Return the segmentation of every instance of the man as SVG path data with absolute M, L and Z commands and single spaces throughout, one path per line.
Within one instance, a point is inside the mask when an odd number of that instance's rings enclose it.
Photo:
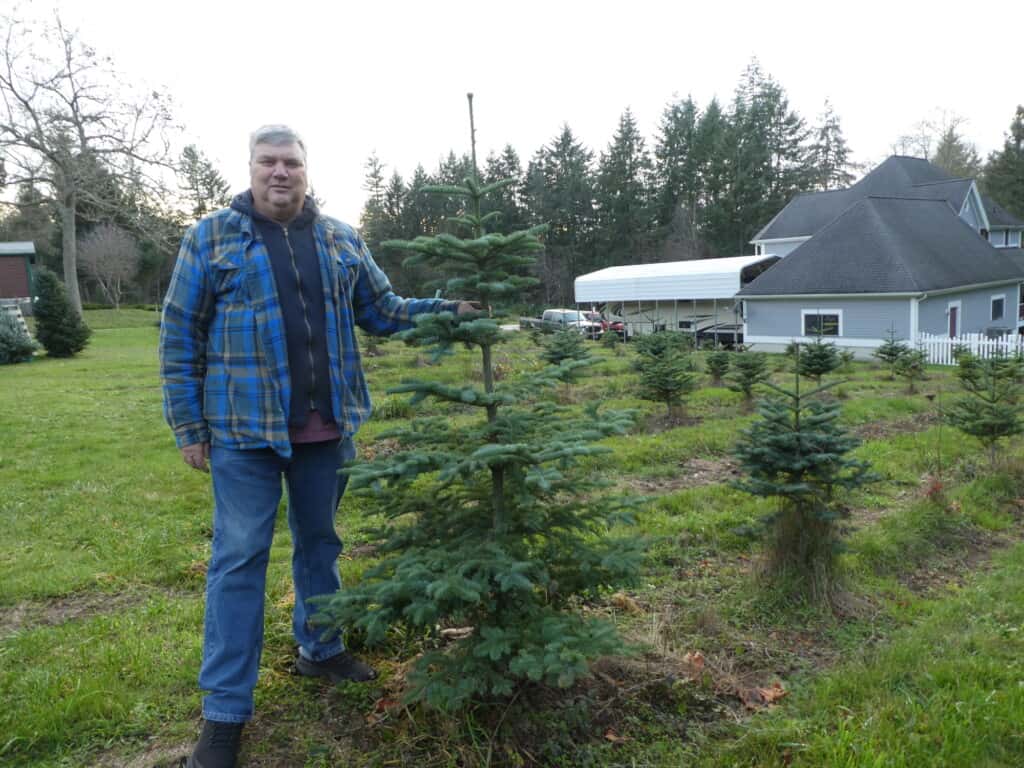
M 409 328 L 415 315 L 424 312 L 472 312 L 471 303 L 398 298 L 357 233 L 350 226 L 322 215 L 307 192 L 306 149 L 300 137 L 288 126 L 272 125 L 259 128 L 250 139 L 250 190 L 235 197 L 230 206 L 198 221 L 185 234 L 165 302 L 159 346 L 165 415 L 187 465 L 212 474 L 214 505 L 212 552 L 208 570 L 203 657 L 198 683 L 208 693 L 203 700 L 204 727 L 197 745 L 185 764 L 190 768 L 234 768 L 243 726 L 253 715 L 253 695 L 262 647 L 265 577 L 283 478 L 288 488 L 288 520 L 293 540 L 294 632 L 299 648 L 296 669 L 304 675 L 356 681 L 373 680 L 376 672 L 345 649 L 340 637 L 324 638 L 310 622 L 310 598 L 340 589 L 336 560 L 342 549 L 333 520 L 344 485 L 336 470 L 355 454 L 351 437 L 369 414 L 370 402 L 357 348 L 354 325 L 378 336 Z

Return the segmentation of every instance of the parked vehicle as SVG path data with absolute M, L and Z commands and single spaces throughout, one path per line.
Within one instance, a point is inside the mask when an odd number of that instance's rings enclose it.
M 625 339 L 626 335 L 625 325 L 621 318 L 606 318 L 596 311 L 583 311 L 582 313 L 589 321 L 601 324 L 602 333 L 610 331 L 618 333 L 621 338 Z
M 578 310 L 560 308 L 544 310 L 541 318 L 519 317 L 520 329 L 536 329 L 550 333 L 567 327 L 572 328 L 591 338 L 597 338 L 602 334 L 604 329 L 601 322 L 596 322 L 585 316 L 589 313 Z

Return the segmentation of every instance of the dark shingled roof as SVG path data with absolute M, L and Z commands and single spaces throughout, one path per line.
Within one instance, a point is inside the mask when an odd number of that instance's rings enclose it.
M 981 196 L 991 228 L 1024 228 L 1024 222 L 1018 219 L 988 196 Z
M 1024 248 L 1000 248 L 998 252 L 1009 259 L 1014 264 L 1024 273 Z
M 819 294 L 913 293 L 1024 278 L 1024 268 L 982 239 L 945 200 L 880 197 L 868 197 L 853 204 L 836 219 L 740 291 L 739 296 Z
M 943 170 L 924 159 L 894 155 L 887 159 L 851 187 L 841 190 L 801 194 L 789 202 L 752 240 L 760 240 L 812 236 L 853 204 L 869 196 L 915 198 L 947 201 L 958 213 L 962 207 L 972 183 L 972 179 L 955 179 Z

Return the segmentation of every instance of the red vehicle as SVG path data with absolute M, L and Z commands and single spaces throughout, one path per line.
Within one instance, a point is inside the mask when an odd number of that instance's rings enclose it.
M 622 320 L 616 318 L 608 319 L 602 316 L 599 312 L 593 311 L 584 311 L 581 313 L 588 321 L 601 324 L 602 333 L 610 330 L 618 333 L 621 337 L 625 338 L 625 326 Z

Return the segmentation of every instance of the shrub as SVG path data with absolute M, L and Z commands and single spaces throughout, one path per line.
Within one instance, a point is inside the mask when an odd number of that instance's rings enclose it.
M 34 315 L 36 319 L 36 336 L 50 357 L 71 357 L 83 350 L 88 342 L 91 330 L 73 309 L 63 285 L 53 272 L 45 268 L 39 268 L 35 276 L 37 298 L 34 307 Z
M 37 348 L 36 344 L 28 335 L 10 313 L 0 310 L 0 365 L 12 364 L 29 360 Z

